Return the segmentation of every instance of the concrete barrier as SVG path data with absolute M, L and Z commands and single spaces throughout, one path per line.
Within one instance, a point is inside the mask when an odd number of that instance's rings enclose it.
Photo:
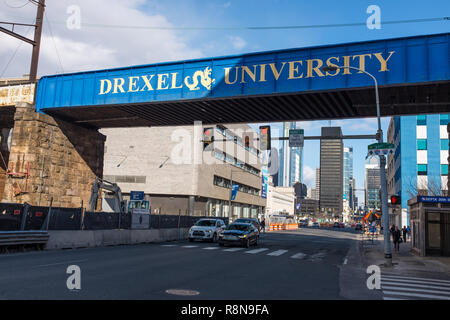
M 160 229 L 138 230 L 66 230 L 62 231 L 52 230 L 48 230 L 49 238 L 46 248 L 47 250 L 58 249 L 96 247 L 116 245 L 126 245 L 144 243 L 161 242 L 187 239 L 189 228 Z

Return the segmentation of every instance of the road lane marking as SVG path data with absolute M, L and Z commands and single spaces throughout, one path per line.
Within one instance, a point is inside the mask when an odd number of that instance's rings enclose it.
M 439 294 L 448 295 L 448 297 L 446 298 L 450 299 L 450 292 L 441 291 L 435 290 L 419 289 L 411 288 L 398 287 L 390 286 L 386 286 L 382 285 L 382 289 L 393 290 L 402 290 L 405 292 L 422 292 L 426 293 Z
M 200 246 L 197 245 L 189 245 L 185 246 L 181 246 L 184 248 L 195 248 Z
M 201 249 L 210 250 L 215 250 L 220 248 L 218 247 L 205 247 Z
M 244 252 L 250 254 L 254 254 L 259 253 L 270 249 L 267 248 L 259 248 L 261 249 L 256 249 Z
M 450 297 L 435 295 L 424 294 L 420 294 L 408 292 L 387 291 L 383 291 L 384 294 L 391 295 L 395 295 L 406 296 L 424 298 L 435 299 L 450 300 Z
M 390 281 L 409 282 L 427 283 L 434 282 L 447 286 L 450 286 L 450 281 L 437 279 L 420 278 L 410 277 L 398 276 L 382 275 L 382 279 L 385 279 Z
M 347 264 L 348 260 L 346 257 L 343 263 L 345 266 Z
M 440 282 L 439 280 L 433 280 L 435 281 L 429 280 L 431 281 L 413 280 L 416 278 L 409 278 L 412 280 L 400 279 L 394 279 L 396 278 L 382 276 L 381 278 L 382 282 L 383 280 L 390 281 L 399 282 L 398 286 L 401 283 L 409 283 L 428 284 L 438 284 L 442 286 L 446 286 L 450 287 L 450 284 Z
M 279 250 L 272 252 L 267 254 L 267 255 L 272 256 L 279 256 L 289 251 L 287 250 Z
M 291 258 L 296 259 L 302 259 L 307 256 L 305 255 L 307 254 L 302 253 L 298 253 L 296 254 L 291 256 Z
M 68 264 L 76 263 L 80 262 L 89 261 L 86 259 L 82 259 L 84 260 L 77 260 L 62 262 L 55 263 L 42 265 L 38 265 L 31 268 L 34 268 L 45 267 L 52 266 Z
M 415 284 L 409 283 L 398 283 L 394 281 L 387 281 L 382 279 L 381 281 L 382 287 L 383 285 L 384 284 L 398 286 L 398 287 L 403 286 L 401 287 L 405 286 L 421 288 L 438 289 L 444 290 L 448 290 L 448 292 L 450 292 L 450 288 L 449 287 L 434 285 Z
M 230 252 L 234 252 L 242 250 L 244 250 L 244 248 L 232 248 L 223 250 L 224 251 Z
M 169 245 L 169 244 L 165 245 L 160 245 L 163 247 L 174 247 L 178 245 L 172 244 Z

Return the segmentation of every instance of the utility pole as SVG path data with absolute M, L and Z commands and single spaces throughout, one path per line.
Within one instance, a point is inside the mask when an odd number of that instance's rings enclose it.
M 29 78 L 31 83 L 35 83 L 36 81 L 37 72 L 39 56 L 41 38 L 44 14 L 45 4 L 45 0 L 28 0 L 36 5 L 37 5 L 37 11 L 35 24 L 26 24 L 22 23 L 6 22 L 0 21 L 0 25 L 2 24 L 11 25 L 13 30 L 10 30 L 0 26 L 0 31 L 32 45 L 33 47 Z M 29 39 L 13 31 L 15 26 L 27 26 L 35 28 L 34 36 L 34 40 Z
M 37 72 L 39 57 L 41 38 L 43 22 L 45 5 L 45 0 L 39 0 L 38 5 L 35 24 L 36 24 L 34 36 L 34 42 L 31 62 L 29 78 L 30 82 L 35 83 L 36 81 Z

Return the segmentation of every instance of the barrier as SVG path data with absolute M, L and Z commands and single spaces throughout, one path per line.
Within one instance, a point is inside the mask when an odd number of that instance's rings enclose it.
M 2 231 L 0 234 L 0 246 L 28 245 L 45 245 L 50 237 L 46 231 Z

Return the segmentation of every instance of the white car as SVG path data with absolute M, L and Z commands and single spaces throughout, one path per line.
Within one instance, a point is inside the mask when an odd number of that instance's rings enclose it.
M 194 226 L 190 228 L 188 237 L 190 242 L 197 240 L 206 240 L 214 242 L 217 242 L 220 233 L 222 233 L 226 226 L 222 219 L 202 218 L 197 221 Z

